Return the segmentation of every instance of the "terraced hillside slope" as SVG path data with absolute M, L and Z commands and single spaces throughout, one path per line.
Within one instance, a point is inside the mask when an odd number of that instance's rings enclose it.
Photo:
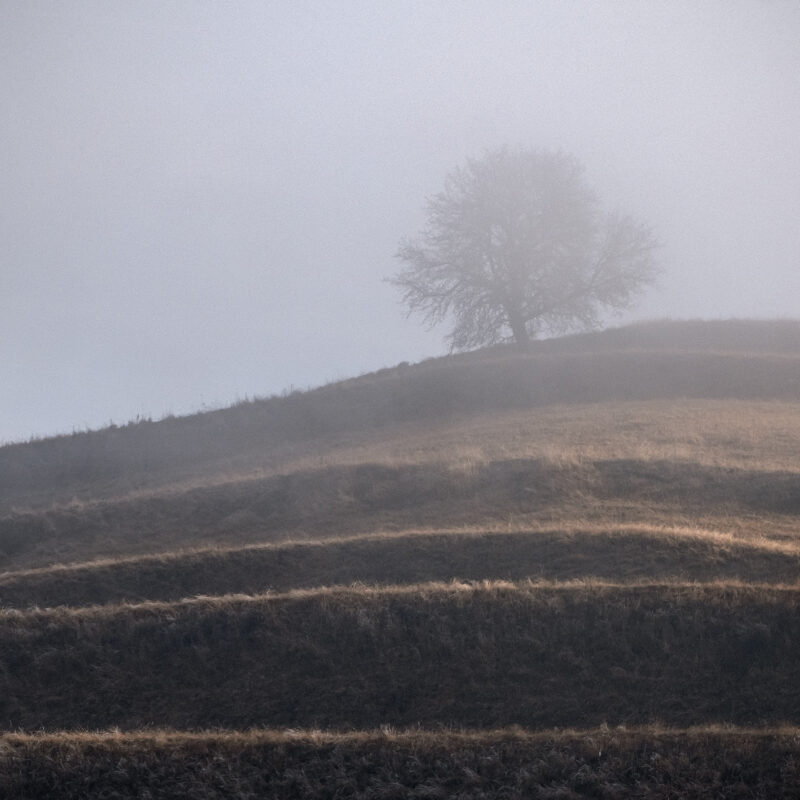
M 337 384 L 188 418 L 149 422 L 0 448 L 0 727 L 0 797 L 797 797 L 800 786 L 800 322 L 652 323 L 539 343 L 524 353 L 500 348 L 398 367 Z

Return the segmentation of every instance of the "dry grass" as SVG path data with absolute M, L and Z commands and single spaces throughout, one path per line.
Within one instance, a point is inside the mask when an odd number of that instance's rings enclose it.
M 8 800 L 108 798 L 287 798 L 446 798 L 574 798 L 584 797 L 691 798 L 792 798 L 800 781 L 800 733 L 797 728 L 753 729 L 725 728 L 666 729 L 659 726 L 633 729 L 607 728 L 529 732 L 521 729 L 486 731 L 376 731 L 351 733 L 264 731 L 195 733 L 152 731 L 127 734 L 7 735 L 0 739 L 0 790 Z
M 452 357 L 204 415 L 0 449 L 0 599 L 0 729 L 44 732 L 0 735 L 0 797 L 24 800 L 48 797 L 359 797 L 796 797 L 800 780 L 800 540 L 800 324 L 697 324 L 643 326 L 540 344 L 527 357 L 500 350 Z
M 278 468 L 287 472 L 333 466 L 373 463 L 382 465 L 444 463 L 456 470 L 468 470 L 488 462 L 515 459 L 544 459 L 556 464 L 572 465 L 605 460 L 672 461 L 741 469 L 800 472 L 800 403 L 691 399 L 643 402 L 615 402 L 538 408 L 481 414 L 437 423 L 409 423 L 395 430 L 388 428 L 378 442 L 373 436 L 348 437 L 322 443 L 318 453 L 287 459 Z
M 727 724 L 701 725 L 678 728 L 653 723 L 639 726 L 610 726 L 606 724 L 590 729 L 562 728 L 532 730 L 519 726 L 491 729 L 475 729 L 444 727 L 436 731 L 417 728 L 396 728 L 387 724 L 379 728 L 350 731 L 294 728 L 211 729 L 203 730 L 147 729 L 128 731 L 117 729 L 89 731 L 9 732 L 0 734 L 0 742 L 8 747 L 47 746 L 62 746 L 69 748 L 106 745 L 109 749 L 161 746 L 186 747 L 225 744 L 236 746 L 257 746 L 297 743 L 312 745 L 356 745 L 383 742 L 399 746 L 433 747 L 439 744 L 449 746 L 479 742 L 487 744 L 511 741 L 527 744 L 566 742 L 584 738 L 596 741 L 600 752 L 615 742 L 655 739 L 667 741 L 671 739 L 702 739 L 706 737 L 720 737 L 731 741 L 779 737 L 800 746 L 800 727 L 787 724 L 775 726 L 744 727 Z
M 800 472 L 745 470 L 683 462 L 613 460 L 561 465 L 544 459 L 513 459 L 473 465 L 469 470 L 456 470 L 445 464 L 380 465 L 372 464 L 333 467 L 155 497 L 96 503 L 82 507 L 8 516 L 0 520 L 0 566 L 7 571 L 103 557 L 119 557 L 224 543 L 238 545 L 416 528 L 487 527 L 557 527 L 580 520 L 612 528 L 624 524 L 724 528 L 743 536 L 796 536 L 794 518 L 800 509 Z
M 433 423 L 427 420 L 384 425 L 378 430 L 319 436 L 310 441 L 272 446 L 261 458 L 238 471 L 234 463 L 216 463 L 210 472 L 192 479 L 160 481 L 158 488 L 119 489 L 124 498 L 147 500 L 155 496 L 182 494 L 192 490 L 256 481 L 282 474 L 364 464 L 387 466 L 442 464 L 458 472 L 491 462 L 513 459 L 544 459 L 555 464 L 572 465 L 601 460 L 681 461 L 728 468 L 800 472 L 800 402 L 675 398 L 667 400 L 598 402 L 587 404 L 557 404 L 533 408 L 450 415 Z M 74 496 L 63 506 L 78 511 L 92 505 L 90 490 L 82 501 Z M 106 497 L 101 483 L 96 494 Z M 24 511 L 24 501 L 20 502 L 18 511 Z
M 196 595 L 247 594 L 359 582 L 367 584 L 416 583 L 457 580 L 508 579 L 568 580 L 590 577 L 612 581 L 682 580 L 686 581 L 743 580 L 766 583 L 792 582 L 800 576 L 800 541 L 743 540 L 726 533 L 699 529 L 622 525 L 612 529 L 586 524 L 528 530 L 448 530 L 374 534 L 323 540 L 201 550 L 44 568 L 0 574 L 0 607 L 85 605 L 142 600 L 175 600 Z
M 800 723 L 800 587 L 758 586 L 743 583 L 618 585 L 577 580 L 566 584 L 490 582 L 295 590 L 282 595 L 199 598 L 178 602 L 0 613 L 0 650 L 3 654 L 3 691 L 0 695 L 0 717 L 10 728 L 39 729 L 167 726 L 181 728 L 274 726 L 340 728 L 396 726 L 536 727 L 661 722 L 679 726 L 708 723 L 759 724 Z

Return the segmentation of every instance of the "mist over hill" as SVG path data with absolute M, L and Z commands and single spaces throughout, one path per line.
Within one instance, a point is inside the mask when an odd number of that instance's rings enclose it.
M 406 364 L 310 390 L 240 403 L 232 407 L 188 416 L 145 421 L 0 447 L 0 511 L 124 493 L 205 475 L 273 467 L 315 441 L 362 434 L 409 422 L 445 420 L 473 414 L 550 405 L 681 397 L 792 400 L 800 398 L 800 321 L 727 321 L 655 322 L 535 342 L 525 354 L 508 347 L 498 347 Z

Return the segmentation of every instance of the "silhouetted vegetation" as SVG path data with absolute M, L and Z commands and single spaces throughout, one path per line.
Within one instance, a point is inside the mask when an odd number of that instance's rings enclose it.
M 462 350 L 510 340 L 524 347 L 543 332 L 558 333 L 598 326 L 601 310 L 629 308 L 633 299 L 657 274 L 653 253 L 658 243 L 646 225 L 626 215 L 601 213 L 595 193 L 588 186 L 582 165 L 575 158 L 559 152 L 504 147 L 486 152 L 480 159 L 470 159 L 446 177 L 443 191 L 428 200 L 426 226 L 417 240 L 403 240 L 397 254 L 406 265 L 391 281 L 403 291 L 403 299 L 410 311 L 422 311 L 428 324 L 454 323 L 448 338 L 455 349 Z

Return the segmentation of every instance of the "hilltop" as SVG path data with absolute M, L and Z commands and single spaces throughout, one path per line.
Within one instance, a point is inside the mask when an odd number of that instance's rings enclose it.
M 311 390 L 241 403 L 221 410 L 129 424 L 0 447 L 0 514 L 15 506 L 42 507 L 57 501 L 116 495 L 224 474 L 240 474 L 257 469 L 277 469 L 307 453 L 311 457 L 372 438 L 383 439 L 394 429 L 410 423 L 448 421 L 466 416 L 564 404 L 683 398 L 796 400 L 800 393 L 800 380 L 794 362 L 800 355 L 800 322 L 788 321 L 646 322 L 618 329 L 534 342 L 526 354 L 502 347 L 430 359 L 414 365 L 405 364 Z
M 190 796 L 373 797 L 463 797 L 701 796 L 710 787 L 725 797 L 791 796 L 799 780 L 800 588 L 800 322 L 652 322 L 535 343 L 528 352 L 497 348 L 406 364 L 315 389 L 188 416 L 0 447 L 0 721 L 0 792 L 9 797 L 80 797 L 88 784 L 101 796 Z

